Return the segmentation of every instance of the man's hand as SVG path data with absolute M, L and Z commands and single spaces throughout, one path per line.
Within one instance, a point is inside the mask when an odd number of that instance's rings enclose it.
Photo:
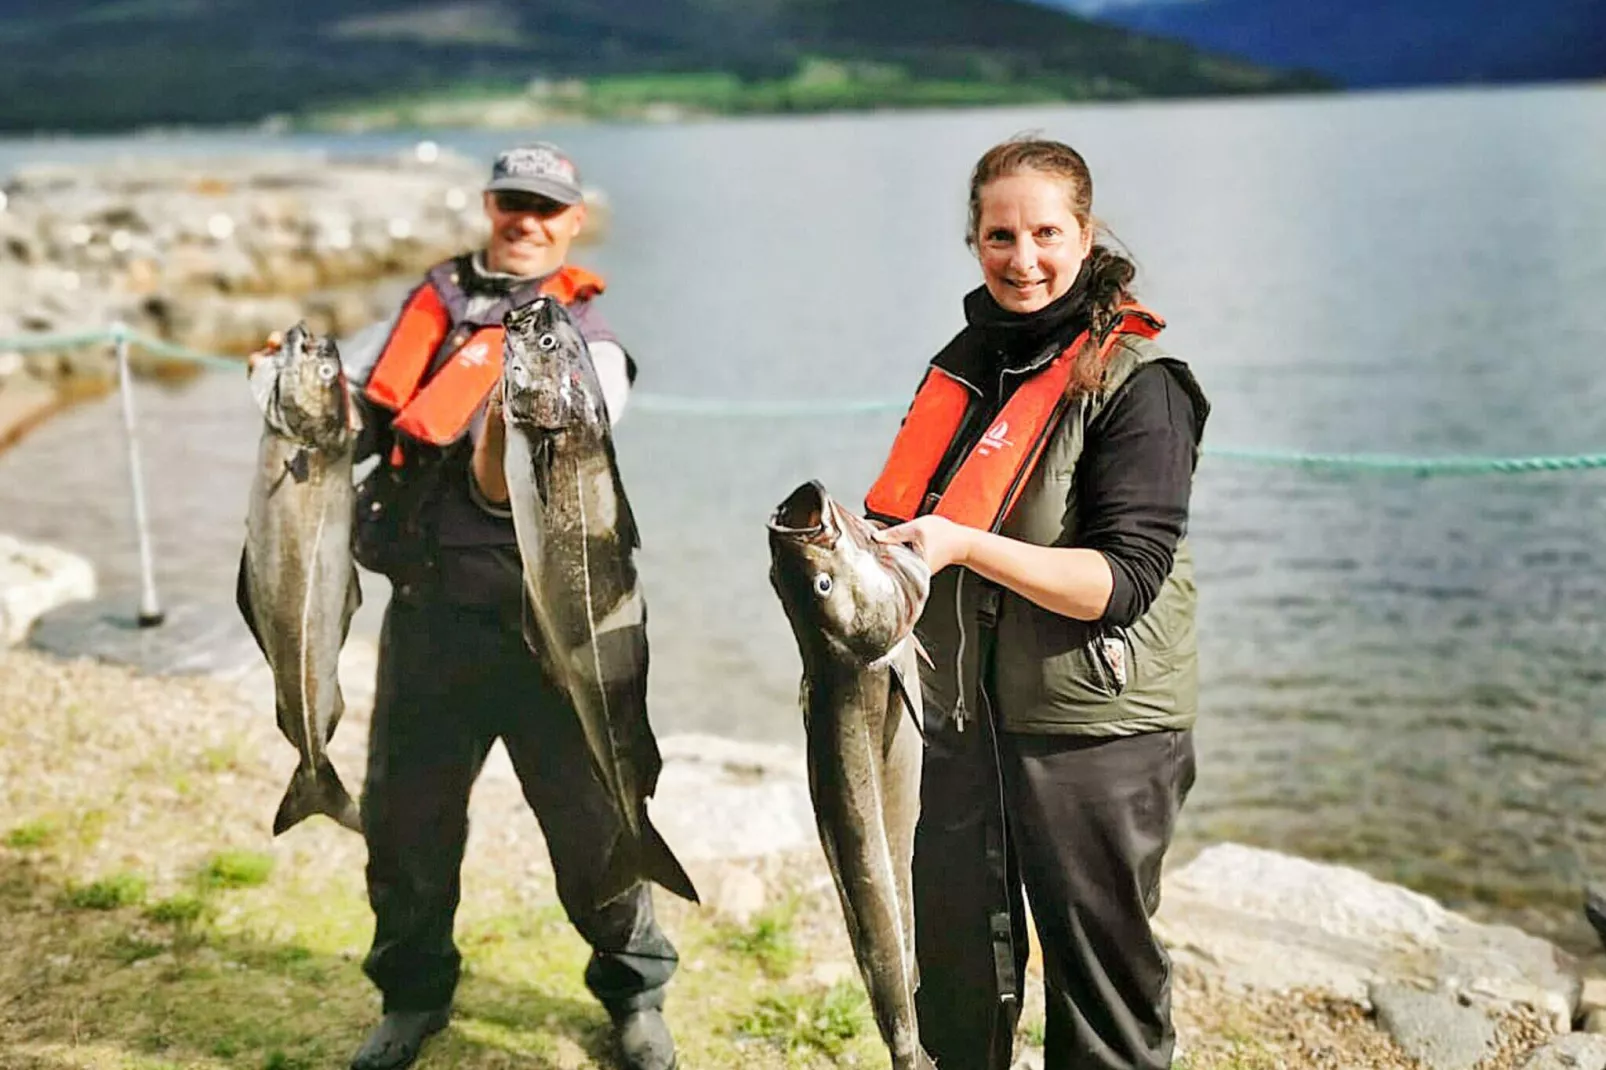
M 247 371 L 248 375 L 264 360 L 276 354 L 283 345 L 283 332 L 275 331 L 269 334 L 262 347 L 247 356 Z
M 487 502 L 497 506 L 505 504 L 509 498 L 504 466 L 505 434 L 501 385 L 499 382 L 491 391 L 486 408 L 483 431 L 474 445 L 472 460 L 472 473 L 480 492 Z

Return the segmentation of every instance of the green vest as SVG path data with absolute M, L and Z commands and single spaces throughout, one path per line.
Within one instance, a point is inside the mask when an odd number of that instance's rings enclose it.
M 1006 732 L 1117 736 L 1192 726 L 1197 710 L 1196 590 L 1191 552 L 1185 537 L 1178 545 L 1173 566 L 1149 609 L 1129 627 L 1075 620 L 1043 608 L 960 567 L 950 568 L 935 576 L 917 632 L 933 663 L 921 666 L 922 688 L 929 715 L 939 720 L 956 713 L 974 719 L 987 703 Z M 1040 461 L 999 532 L 1040 546 L 1076 545 L 1076 469 L 1090 424 L 1117 390 L 1138 368 L 1155 361 L 1169 362 L 1195 397 L 1204 398 L 1187 366 L 1147 339 L 1125 335 L 1111 352 L 1102 391 L 1083 396 L 1054 429 Z M 991 667 L 983 694 L 979 673 L 983 648 L 991 651 Z M 1116 662 L 1124 662 L 1124 682 L 1119 677 Z M 983 614 L 996 623 L 984 629 Z

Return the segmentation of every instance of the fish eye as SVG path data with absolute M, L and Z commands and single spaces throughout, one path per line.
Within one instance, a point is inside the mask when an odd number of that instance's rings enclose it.
M 550 333 L 545 333 L 538 340 L 538 345 L 541 350 L 546 351 L 550 351 L 556 348 L 557 344 L 557 340 L 554 334 Z
M 821 573 L 814 576 L 813 587 L 817 594 L 822 597 L 828 596 L 832 591 L 834 584 L 831 576 L 825 573 Z
M 318 371 L 319 378 L 325 383 L 333 381 L 338 373 L 338 366 L 333 362 L 325 362 L 320 364 Z

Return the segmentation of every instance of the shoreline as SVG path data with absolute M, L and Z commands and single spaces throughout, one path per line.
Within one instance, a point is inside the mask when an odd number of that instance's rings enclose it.
M 0 981 L 57 960 L 0 1014 L 30 1066 L 122 1067 L 125 1048 L 148 1041 L 118 985 L 138 985 L 174 1009 L 226 975 L 259 1000 L 262 986 L 287 993 L 294 1006 L 273 1043 L 288 1052 L 302 1030 L 332 1049 L 355 1043 L 371 996 L 356 970 L 366 936 L 359 839 L 321 821 L 274 840 L 265 829 L 294 757 L 274 725 L 271 678 L 264 664 L 235 660 L 198 675 L 145 674 L 125 666 L 16 648 L 0 654 L 0 814 L 0 907 L 22 939 L 0 958 Z M 1582 977 L 1578 963 L 1552 944 L 1508 926 L 1477 924 L 1420 895 L 1350 868 L 1219 842 L 1167 870 L 1157 929 L 1175 961 L 1178 1026 L 1190 1070 L 1302 1066 L 1370 1067 L 1520 1070 L 1543 1049 L 1569 1045 L 1606 1063 L 1606 1037 L 1572 1028 L 1606 1029 L 1606 979 Z M 701 735 L 662 736 L 665 769 L 652 804 L 655 822 L 692 871 L 707 904 L 698 909 L 661 894 L 660 911 L 684 955 L 674 1025 L 701 1067 L 837 1066 L 847 1052 L 874 1063 L 880 1040 L 861 1018 L 838 1038 L 798 1039 L 764 1016 L 777 1008 L 849 1006 L 858 988 L 834 893 L 815 837 L 801 750 Z M 491 1067 L 508 1051 L 539 1052 L 597 1024 L 577 985 L 577 942 L 556 909 L 543 847 L 505 755 L 497 748 L 475 792 L 461 936 L 470 970 L 444 1066 Z M 330 751 L 354 788 L 360 777 L 373 670 L 373 644 L 348 642 L 340 669 L 349 709 Z M 517 979 L 532 990 L 577 1001 L 557 1019 L 510 1010 L 519 1042 L 474 1031 L 500 998 L 485 989 Z M 52 1063 L 67 1026 L 48 1006 L 86 1006 L 96 1018 L 85 1062 Z M 1040 967 L 1034 952 L 1016 1066 L 1041 1066 Z M 198 1039 L 168 1038 L 179 1050 L 244 1044 L 224 1022 L 196 1008 L 186 1012 Z M 226 865 L 259 867 L 263 875 L 241 891 L 196 888 L 194 872 Z M 608 1065 L 585 1039 L 562 1067 Z M 201 911 L 178 928 L 151 915 Z M 1435 1062 L 1447 1045 L 1476 1059 Z M 318 1065 L 339 1053 L 321 1048 L 301 1054 Z M 299 951 L 266 955 L 264 940 Z M 54 604 L 71 605 L 80 592 L 58 592 Z M 217 974 L 218 962 L 238 962 L 235 974 Z M 244 1013 L 222 1000 L 217 1015 Z M 733 993 L 724 978 L 747 976 Z M 111 957 L 104 979 L 92 966 Z
M 548 116 L 540 121 L 559 127 L 624 126 L 793 118 L 802 121 L 879 114 L 918 115 L 934 112 L 978 112 L 1060 107 L 1201 106 L 1224 103 L 1276 103 L 1292 99 L 1320 98 L 1333 101 L 1384 96 L 1427 96 L 1606 89 L 1606 79 L 1560 78 L 1514 82 L 1440 84 L 1289 89 L 1276 91 L 1172 96 L 1031 100 L 1002 103 L 903 105 L 889 104 L 808 111 L 784 110 L 687 113 L 673 118 L 661 111 L 658 118 L 637 114 L 590 116 L 577 113 Z M 292 138 L 313 134 L 337 132 L 308 125 L 311 117 L 269 116 L 258 120 L 209 124 L 201 123 L 154 124 L 104 128 L 0 130 L 0 143 L 54 145 L 107 141 L 185 142 L 206 140 L 220 136 Z M 455 123 L 425 126 L 387 125 L 367 132 L 428 134 L 455 131 L 484 132 L 508 128 L 497 124 Z

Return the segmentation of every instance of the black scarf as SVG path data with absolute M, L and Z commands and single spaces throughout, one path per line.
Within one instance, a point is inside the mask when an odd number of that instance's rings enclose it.
M 1002 308 L 983 285 L 964 298 L 964 311 L 969 328 L 975 333 L 983 351 L 991 357 L 995 367 L 1016 367 L 1032 362 L 1051 346 L 1062 348 L 1088 327 L 1090 315 L 1089 261 L 1084 260 L 1079 273 L 1069 290 L 1047 306 L 1029 313 L 1017 313 Z

